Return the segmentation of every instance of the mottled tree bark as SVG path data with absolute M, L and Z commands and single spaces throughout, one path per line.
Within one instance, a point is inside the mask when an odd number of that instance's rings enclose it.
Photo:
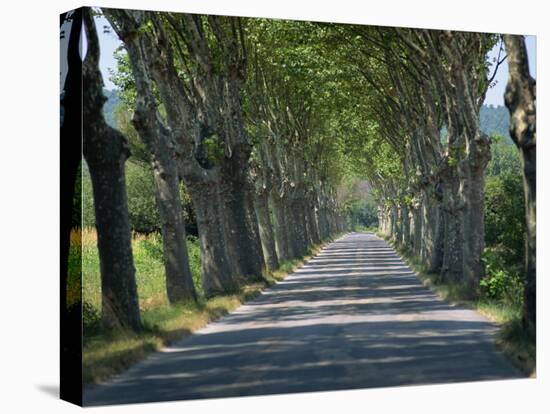
M 485 247 L 485 225 L 484 221 L 485 211 L 484 202 L 485 174 L 485 170 L 490 158 L 490 142 L 488 137 L 483 134 L 478 133 L 474 140 L 475 144 L 470 153 L 469 159 L 468 206 L 468 219 L 465 224 L 468 228 L 468 237 L 466 242 L 469 253 L 467 257 L 468 263 L 467 265 L 470 272 L 468 283 L 471 284 L 472 290 L 476 290 L 482 277 L 485 275 L 485 268 L 481 257 Z
M 188 189 L 195 209 L 197 221 L 197 225 L 199 229 L 199 238 L 201 253 L 201 267 L 203 278 L 203 289 L 206 297 L 210 297 L 220 293 L 227 293 L 236 290 L 238 286 L 238 281 L 232 271 L 232 265 L 226 251 L 224 244 L 224 236 L 222 220 L 222 215 L 220 209 L 221 200 L 217 191 L 216 185 L 205 185 L 200 181 L 188 183 Z
M 443 260 L 441 270 L 441 275 L 444 280 L 456 282 L 460 282 L 464 281 L 465 270 L 464 267 L 464 250 L 466 245 L 464 232 L 465 212 L 465 203 L 461 190 L 460 179 L 454 166 L 449 166 L 446 159 L 444 168 L 440 173 L 442 197 L 442 211 L 444 215 L 444 239 Z
M 189 299 L 196 300 L 196 293 L 190 268 L 187 248 L 185 227 L 183 219 L 182 203 L 179 194 L 179 182 L 176 166 L 171 163 L 164 163 L 164 169 L 157 162 L 153 170 L 155 184 L 155 193 L 162 229 L 164 263 L 166 275 L 166 285 L 168 300 L 173 303 Z
M 421 208 L 420 204 L 412 206 L 411 217 L 410 231 L 411 233 L 410 240 L 414 254 L 418 257 L 421 257 L 423 240 L 422 239 L 423 222 L 422 221 L 422 212 Z
M 529 72 L 527 52 L 523 36 L 504 35 L 505 46 L 508 54 L 509 76 L 505 94 L 505 103 L 511 115 L 510 135 L 520 151 L 523 170 L 523 178 L 526 212 L 527 236 L 526 242 L 525 285 L 524 324 L 534 330 L 536 326 L 536 84 Z
M 289 234 L 288 230 L 289 226 L 288 222 L 288 218 L 285 211 L 285 204 L 283 198 L 276 194 L 275 189 L 269 192 L 268 200 L 273 212 L 273 225 L 275 240 L 276 251 L 280 262 L 288 261 L 293 257 L 289 240 Z
M 248 160 L 251 149 L 250 145 L 240 144 L 233 147 L 231 159 L 224 160 L 221 177 L 222 182 L 221 193 L 223 205 L 222 210 L 224 221 L 225 236 L 227 253 L 234 267 L 234 272 L 248 280 L 256 280 L 261 278 L 263 265 L 263 257 L 257 228 L 252 227 L 257 221 L 250 200 L 252 189 L 246 176 L 248 169 Z
M 127 206 L 124 164 L 129 155 L 129 149 L 125 137 L 116 130 L 108 126 L 103 118 L 102 109 L 105 99 L 102 91 L 103 83 L 99 67 L 99 44 L 94 21 L 89 9 L 84 10 L 84 20 L 88 42 L 88 47 L 83 66 L 82 86 L 84 91 L 83 102 L 83 145 L 84 155 L 88 164 L 92 180 L 101 275 L 102 303 L 102 321 L 107 327 L 114 328 L 121 327 L 137 330 L 141 329 L 141 324 L 131 244 L 131 234 Z
M 443 229 L 442 218 L 439 205 L 432 201 L 426 200 L 423 204 L 422 210 L 423 218 L 423 252 L 422 256 L 426 264 L 428 272 L 432 273 L 436 273 L 440 271 L 442 262 L 443 244 L 443 237 L 444 233 Z
M 290 226 L 294 256 L 295 257 L 302 257 L 307 252 L 305 221 L 304 223 L 303 208 L 299 196 L 291 195 L 290 208 L 290 212 L 289 216 L 290 220 Z
M 308 228 L 308 232 L 310 236 L 311 244 L 317 245 L 321 243 L 321 240 L 319 234 L 319 230 L 317 226 L 317 221 L 315 217 L 315 206 L 312 199 L 310 199 L 308 204 L 306 208 L 306 216 Z
M 279 267 L 279 263 L 276 251 L 274 233 L 270 215 L 267 191 L 263 190 L 255 191 L 254 206 L 258 223 L 259 231 L 265 263 L 269 271 L 274 271 Z
M 399 221 L 398 214 L 398 208 L 393 203 L 391 207 L 390 206 L 391 227 L 390 235 L 391 233 L 391 239 L 393 242 L 397 242 L 398 238 L 398 230 L 399 226 L 398 219 Z

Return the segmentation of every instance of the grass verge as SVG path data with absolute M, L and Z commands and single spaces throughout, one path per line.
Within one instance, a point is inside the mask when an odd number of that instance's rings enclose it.
M 512 363 L 526 375 L 533 378 L 536 376 L 536 340 L 535 333 L 525 330 L 521 322 L 522 313 L 520 308 L 496 301 L 484 300 L 472 296 L 467 286 L 442 280 L 438 274 L 428 273 L 424 264 L 409 251 L 398 246 L 385 236 L 378 234 L 378 236 L 384 238 L 398 253 L 406 264 L 414 270 L 424 285 L 428 287 L 441 298 L 452 305 L 462 306 L 479 312 L 499 327 L 499 331 L 496 336 L 496 347 L 505 354 Z
M 238 292 L 230 294 L 217 296 L 207 299 L 170 306 L 148 307 L 141 312 L 145 330 L 139 333 L 120 331 L 105 332 L 98 330 L 84 337 L 83 358 L 83 380 L 85 384 L 99 383 L 128 368 L 133 364 L 142 360 L 152 352 L 156 351 L 186 336 L 229 313 L 246 301 L 258 295 L 263 289 L 283 279 L 290 273 L 299 268 L 321 249 L 322 245 L 313 247 L 303 258 L 282 263 L 278 270 L 264 274 L 263 281 L 241 285 Z

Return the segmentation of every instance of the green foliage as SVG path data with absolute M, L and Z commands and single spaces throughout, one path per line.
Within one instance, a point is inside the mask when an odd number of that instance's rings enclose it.
M 350 224 L 352 229 L 357 230 L 378 226 L 377 204 L 371 198 L 367 199 L 352 200 L 348 205 L 346 209 Z
M 494 135 L 490 138 L 492 142 L 491 147 L 491 159 L 486 169 L 486 175 L 489 177 L 498 176 L 504 173 L 513 173 L 517 175 L 521 175 L 521 163 L 518 150 L 515 145 L 506 143 L 503 137 L 499 135 Z
M 205 147 L 207 156 L 209 160 L 215 164 L 217 164 L 223 159 L 224 155 L 224 145 L 223 141 L 217 134 L 213 134 L 205 139 L 203 143 Z
M 134 231 L 145 233 L 156 231 L 160 231 L 160 220 L 155 198 L 155 186 L 152 172 L 150 166 L 132 162 L 126 162 L 126 174 L 128 202 L 128 209 L 131 226 Z
M 481 295 L 483 299 L 498 301 L 515 308 L 520 309 L 523 303 L 523 292 L 524 290 L 523 281 L 519 273 L 510 270 L 510 266 L 506 264 L 506 260 L 503 256 L 502 251 L 495 249 L 485 249 L 483 256 L 486 274 L 484 278 L 480 281 Z
M 111 75 L 110 79 L 117 87 L 119 89 L 118 96 L 123 103 L 129 108 L 133 108 L 136 100 L 136 94 L 135 83 L 132 72 L 128 55 L 123 47 L 119 47 L 114 53 L 114 57 L 117 63 L 117 70 L 110 70 Z
M 497 248 L 501 251 L 507 265 L 512 266 L 522 266 L 524 258 L 524 247 L 526 232 L 522 169 L 518 151 L 516 147 L 505 143 L 502 137 L 496 135 L 492 137 L 491 158 L 486 170 L 485 197 L 485 242 L 488 247 Z
M 523 263 L 525 238 L 526 234 L 525 213 L 522 178 L 519 171 L 513 172 L 507 171 L 497 176 L 487 177 L 485 188 L 485 239 L 487 246 L 493 247 L 498 246 L 505 253 L 507 264 L 514 264 Z
M 457 166 L 458 164 L 458 159 L 452 156 L 449 156 L 447 159 L 447 165 L 452 168 Z
M 82 304 L 82 319 L 84 335 L 87 336 L 98 334 L 101 330 L 101 317 L 100 313 L 97 308 L 88 302 L 84 301 Z

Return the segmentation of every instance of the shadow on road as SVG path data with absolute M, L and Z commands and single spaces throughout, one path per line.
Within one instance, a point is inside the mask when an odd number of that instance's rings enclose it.
M 84 403 L 90 405 L 316 391 L 515 378 L 523 377 L 494 347 L 493 338 L 496 328 L 476 312 L 448 305 L 421 284 L 414 274 L 383 241 L 372 235 L 354 234 L 331 244 L 305 266 L 230 315 L 144 361 L 109 383 L 86 392 Z

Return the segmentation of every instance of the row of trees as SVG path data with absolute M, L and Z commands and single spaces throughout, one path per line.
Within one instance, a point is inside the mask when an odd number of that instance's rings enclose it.
M 482 255 L 485 246 L 484 199 L 485 170 L 490 158 L 490 138 L 480 132 L 479 117 L 481 107 L 495 71 L 486 60 L 487 53 L 497 42 L 506 43 L 510 70 L 510 79 L 506 94 L 506 104 L 511 114 L 511 135 L 521 152 L 523 163 L 527 231 L 524 322 L 530 327 L 534 327 L 536 317 L 535 304 L 535 109 L 534 80 L 529 76 L 525 46 L 521 36 L 504 36 L 504 40 L 490 34 L 427 30 L 361 27 L 345 27 L 333 32 L 342 45 L 339 59 L 354 69 L 368 85 L 371 92 L 364 102 L 364 110 L 375 131 L 371 136 L 377 144 L 370 145 L 359 142 L 350 155 L 357 160 L 356 164 L 373 186 L 379 203 L 380 230 L 397 244 L 410 250 L 423 261 L 430 272 L 439 273 L 443 280 L 465 285 L 473 297 L 477 294 L 479 283 L 484 274 Z M 371 165 L 365 166 L 360 160 L 368 160 Z M 500 55 L 496 67 L 503 62 Z
M 484 224 L 484 175 L 490 156 L 490 139 L 479 128 L 479 111 L 493 76 L 485 57 L 499 39 L 496 35 L 443 31 L 383 28 L 183 14 L 102 9 L 127 51 L 119 56 L 119 72 L 114 76 L 143 154 L 151 166 L 164 246 L 168 296 L 171 302 L 196 298 L 187 259 L 179 186 L 183 183 L 194 207 L 200 243 L 203 283 L 207 296 L 233 289 L 242 281 L 260 278 L 264 269 L 275 269 L 283 261 L 304 255 L 308 248 L 345 228 L 345 214 L 354 213 L 353 191 L 347 191 L 359 180 L 367 180 L 379 206 L 378 219 L 381 231 L 418 255 L 432 272 L 439 272 L 444 279 L 465 284 L 474 293 L 483 274 Z M 88 9 L 83 15 L 89 47 L 84 64 L 85 107 L 84 152 L 92 177 L 102 270 L 103 318 L 108 325 L 120 324 L 139 329 L 124 185 L 124 163 L 128 155 L 126 137 L 108 126 L 100 113 L 104 101 L 97 62 L 98 44 L 93 17 Z M 512 137 L 521 149 L 525 179 L 528 240 L 527 252 L 525 321 L 534 324 L 535 163 L 534 84 L 527 71 L 525 50 L 520 37 L 505 37 L 511 75 L 505 102 L 512 112 Z
M 265 269 L 274 270 L 283 261 L 303 256 L 310 247 L 343 230 L 344 224 L 335 190 L 339 169 L 328 155 L 334 142 L 321 134 L 320 120 L 312 117 L 313 108 L 304 106 L 314 99 L 304 87 L 298 90 L 287 83 L 285 67 L 279 68 L 269 52 L 276 38 L 259 38 L 263 32 L 236 18 L 104 9 L 104 14 L 124 44 L 129 65 L 125 88 L 131 107 L 133 127 L 144 144 L 154 176 L 156 202 L 161 224 L 168 296 L 170 302 L 196 299 L 187 256 L 180 187 L 182 181 L 194 205 L 200 243 L 203 287 L 207 296 L 234 290 L 241 282 L 259 279 Z M 83 65 L 83 91 L 84 155 L 92 181 L 102 280 L 102 319 L 106 326 L 141 329 L 131 248 L 124 166 L 129 154 L 128 137 L 106 124 L 101 110 L 104 102 L 101 73 L 98 66 L 99 44 L 92 10 L 84 9 L 82 17 L 88 45 Z

